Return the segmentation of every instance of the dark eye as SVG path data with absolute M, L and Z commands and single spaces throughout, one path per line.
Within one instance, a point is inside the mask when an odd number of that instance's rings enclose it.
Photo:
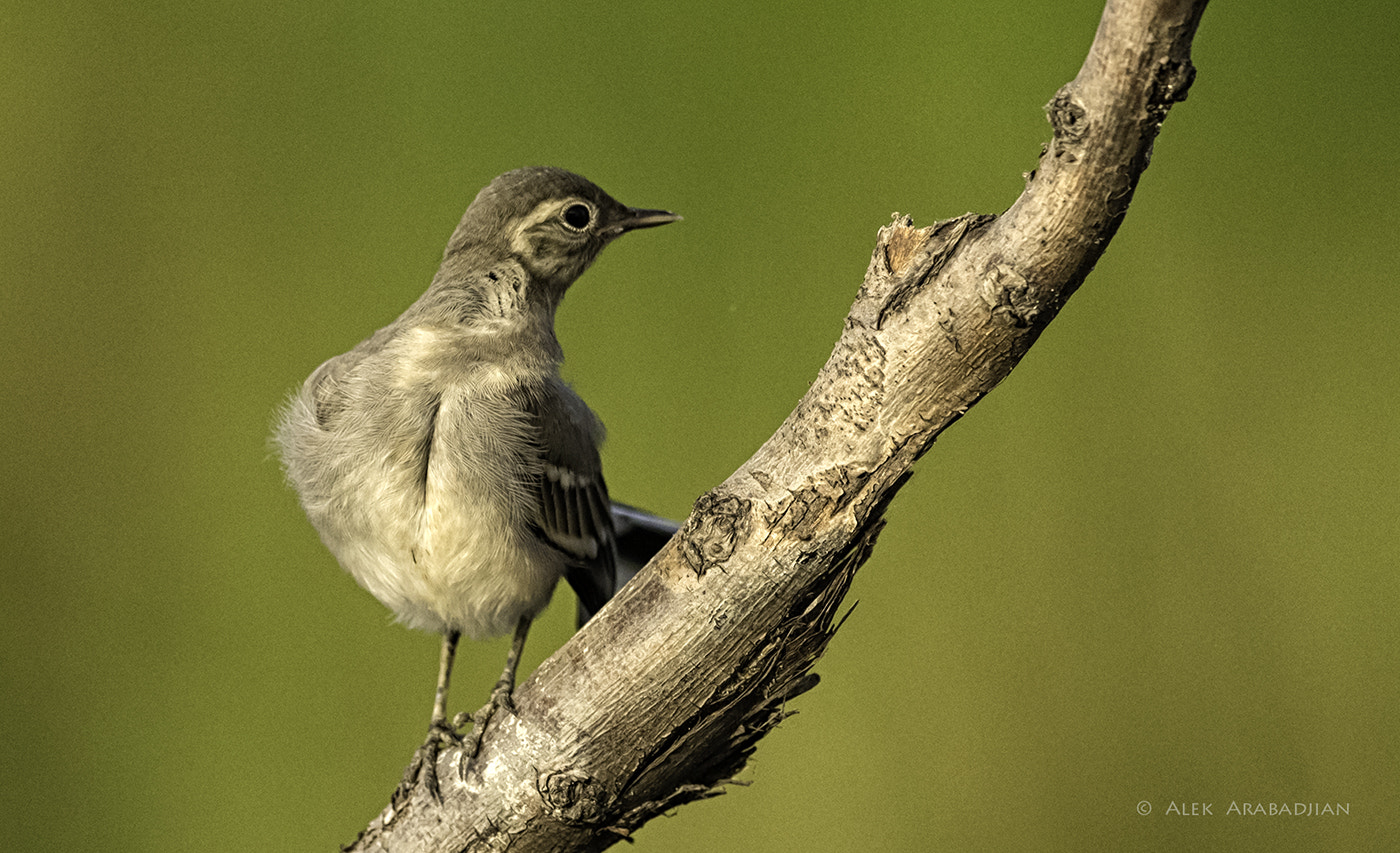
M 587 206 L 580 203 L 569 205 L 563 212 L 562 218 L 569 227 L 577 230 L 581 230 L 588 226 L 592 217 L 592 210 Z

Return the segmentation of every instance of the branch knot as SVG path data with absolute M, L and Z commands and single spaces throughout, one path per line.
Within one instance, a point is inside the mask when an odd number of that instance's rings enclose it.
M 563 822 L 575 825 L 595 825 L 602 822 L 612 799 L 605 785 L 595 778 L 578 770 L 570 769 L 543 773 L 537 779 L 536 787 L 544 804 L 552 816 Z
M 684 556 L 698 578 L 730 558 L 739 542 L 748 535 L 751 501 L 722 493 L 718 488 L 697 499 L 693 510 L 691 527 L 683 543 Z
M 1074 83 L 1064 85 L 1044 108 L 1054 131 L 1054 152 L 1057 157 L 1067 157 L 1071 163 L 1077 160 L 1077 155 L 1064 149 L 1078 147 L 1084 140 L 1090 129 L 1090 124 L 1086 110 L 1074 93 Z

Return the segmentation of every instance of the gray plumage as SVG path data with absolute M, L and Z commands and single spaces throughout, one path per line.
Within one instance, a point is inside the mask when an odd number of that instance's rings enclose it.
M 560 378 L 561 349 L 554 332 L 554 317 L 564 293 L 609 242 L 627 231 L 677 221 L 674 213 L 623 206 L 588 180 L 564 170 L 540 167 L 512 171 L 493 180 L 472 202 L 449 241 L 439 270 L 425 293 L 399 317 L 350 351 L 324 362 L 286 404 L 275 433 L 288 478 L 323 541 L 347 571 L 410 627 L 444 633 L 444 650 L 429 738 L 400 789 L 405 791 L 423 767 L 433 775 L 438 744 L 458 737 L 444 717 L 447 686 L 458 634 L 482 640 L 516 629 L 516 640 L 492 705 L 508 705 L 515 665 L 531 618 L 546 605 L 560 576 L 569 578 L 585 615 L 603 606 L 618 586 L 616 526 L 637 537 L 629 552 L 659 547 L 671 525 L 609 502 L 597 449 L 605 434 L 600 420 Z
M 557 580 L 567 572 L 585 607 L 594 611 L 613 594 L 615 550 L 612 516 L 597 449 L 605 434 L 601 422 L 559 376 L 562 352 L 554 332 L 554 314 L 567 289 L 611 240 L 628 230 L 676 221 L 674 214 L 626 207 L 580 176 L 554 168 L 529 168 L 500 175 L 475 198 L 453 234 L 432 285 L 405 313 L 352 350 L 323 363 L 291 399 L 276 431 L 288 477 L 325 544 L 351 574 L 410 627 L 487 639 L 507 632 L 546 605 Z

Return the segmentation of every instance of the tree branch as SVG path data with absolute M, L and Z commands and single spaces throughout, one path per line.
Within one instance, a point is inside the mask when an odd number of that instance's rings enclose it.
M 1109 0 L 1085 64 L 1046 108 L 1055 133 L 1021 197 L 1000 217 L 971 214 L 918 229 L 905 217 L 880 230 L 870 264 L 838 343 L 805 397 L 768 442 L 724 483 L 699 499 L 682 530 L 620 594 L 516 691 L 517 715 L 496 714 L 474 759 L 464 762 L 460 750 L 444 750 L 440 759 L 441 805 L 421 790 L 377 816 L 352 850 L 603 850 L 664 810 L 721 792 L 764 736 L 785 714 L 785 703 L 817 683 L 809 671 L 833 634 L 838 605 L 881 530 L 883 510 L 937 436 L 1008 374 L 1094 266 L 1122 220 L 1169 107 L 1185 97 L 1194 75 L 1188 50 L 1206 0 Z

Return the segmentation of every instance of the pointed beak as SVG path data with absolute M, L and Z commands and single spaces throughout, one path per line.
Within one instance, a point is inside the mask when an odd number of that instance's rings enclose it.
M 663 210 L 628 208 L 624 216 L 609 224 L 606 230 L 614 236 L 633 230 L 658 226 L 681 220 L 682 216 Z

